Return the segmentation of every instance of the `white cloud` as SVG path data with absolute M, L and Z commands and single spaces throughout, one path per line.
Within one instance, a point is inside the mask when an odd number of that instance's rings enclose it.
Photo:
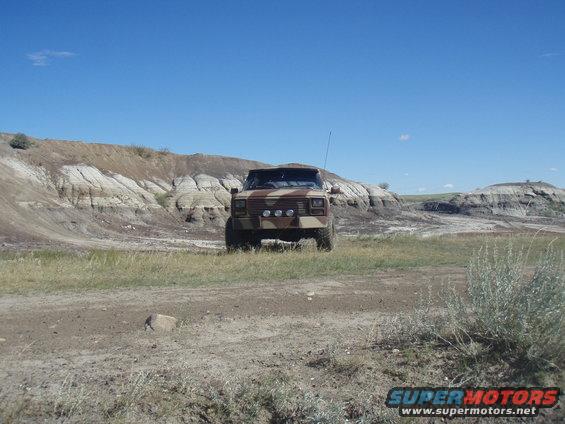
M 48 66 L 52 58 L 67 58 L 75 56 L 76 54 L 72 52 L 66 51 L 54 51 L 46 49 L 43 50 L 27 54 L 27 58 L 31 61 L 33 66 Z
M 540 58 L 550 58 L 560 56 L 564 53 L 561 52 L 550 52 L 546 53 L 539 55 Z
M 400 141 L 409 141 L 411 139 L 411 135 L 409 134 L 401 134 L 398 139 Z
M 448 183 L 443 186 L 445 188 L 452 188 L 455 186 L 451 183 Z
M 419 192 L 425 192 L 427 189 L 425 187 L 421 187 L 416 190 Z
M 548 169 L 550 170 L 548 171 L 557 172 L 558 172 L 558 169 L 554 167 L 552 167 Z

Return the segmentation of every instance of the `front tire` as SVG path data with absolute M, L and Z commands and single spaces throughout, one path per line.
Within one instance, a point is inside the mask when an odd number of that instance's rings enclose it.
M 241 231 L 235 230 L 233 226 L 233 220 L 230 216 L 226 222 L 225 231 L 225 240 L 226 248 L 228 252 L 233 252 L 243 247 L 243 239 Z
M 323 251 L 330 251 L 334 249 L 335 243 L 335 229 L 332 221 L 327 227 L 318 229 L 315 237 L 317 245 L 318 250 Z
M 259 250 L 261 247 L 261 240 L 252 238 L 252 236 L 249 231 L 243 231 L 234 229 L 233 223 L 233 219 L 229 217 L 226 223 L 225 230 L 225 242 L 227 251 L 231 253 L 238 250 Z

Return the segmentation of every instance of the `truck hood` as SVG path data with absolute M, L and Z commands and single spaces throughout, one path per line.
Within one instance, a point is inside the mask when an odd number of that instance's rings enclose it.
M 266 189 L 248 190 L 235 194 L 234 199 L 262 198 L 267 197 L 273 197 L 278 198 L 283 197 L 300 198 L 327 197 L 327 192 L 324 190 L 318 190 L 303 188 L 291 189 L 293 188 L 287 188 L 283 189 Z

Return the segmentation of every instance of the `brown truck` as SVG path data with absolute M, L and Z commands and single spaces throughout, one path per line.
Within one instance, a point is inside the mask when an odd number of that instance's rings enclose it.
M 250 171 L 241 191 L 232 188 L 231 215 L 226 224 L 225 233 L 225 240 L 228 251 L 240 249 L 260 248 L 262 239 L 277 239 L 289 242 L 296 242 L 305 238 L 315 238 L 319 250 L 333 250 L 335 233 L 329 194 L 339 194 L 339 187 L 333 187 L 329 192 L 325 190 L 320 171 L 316 168 L 278 167 L 279 168 L 255 169 Z

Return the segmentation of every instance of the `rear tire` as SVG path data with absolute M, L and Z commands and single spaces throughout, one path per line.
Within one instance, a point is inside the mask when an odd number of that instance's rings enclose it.
M 335 243 L 335 229 L 332 221 L 327 227 L 318 229 L 315 237 L 317 245 L 318 250 L 323 251 L 330 251 L 334 249 Z

